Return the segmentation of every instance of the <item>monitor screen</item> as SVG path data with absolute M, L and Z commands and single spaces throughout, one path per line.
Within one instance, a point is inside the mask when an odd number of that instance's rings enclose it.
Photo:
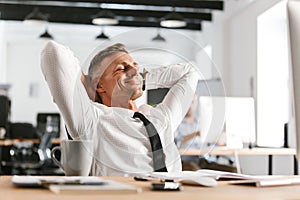
M 215 97 L 208 96 L 204 97 L 200 97 L 200 113 L 201 131 L 201 135 L 202 143 L 211 144 L 211 145 L 223 143 L 229 148 L 242 148 L 245 144 L 249 145 L 254 143 L 256 137 L 254 99 L 250 97 Z
M 222 134 L 224 130 L 225 118 L 225 97 L 217 97 L 205 96 L 201 96 L 199 99 L 200 111 L 200 120 L 201 126 L 200 130 L 201 134 L 201 142 L 204 144 L 215 145 L 216 143 L 221 141 Z
M 246 147 L 255 143 L 256 137 L 255 114 L 254 99 L 250 97 L 226 97 L 226 127 L 225 131 L 226 135 L 226 143 L 227 147 L 232 148 L 241 148 L 246 145 Z
M 46 133 L 44 132 L 48 131 L 49 133 L 49 130 L 46 130 L 47 126 L 47 125 L 52 127 L 51 131 L 52 133 L 52 138 L 59 138 L 60 136 L 60 119 L 61 121 L 60 114 L 58 113 L 38 113 L 37 116 L 37 132 L 40 138 L 41 137 Z M 51 117 L 50 120 L 49 122 L 49 117 Z M 48 122 L 49 124 L 46 123 Z

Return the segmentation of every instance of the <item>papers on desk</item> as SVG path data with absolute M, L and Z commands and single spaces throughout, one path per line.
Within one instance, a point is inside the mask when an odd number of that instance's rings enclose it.
M 201 174 L 204 176 L 214 177 L 217 180 L 230 180 L 229 184 L 238 185 L 243 185 L 261 187 L 282 186 L 287 185 L 300 184 L 300 177 L 298 176 L 278 176 L 274 175 L 270 176 L 264 176 L 250 175 L 235 173 L 221 171 L 204 169 L 201 169 L 196 172 Z
M 259 176 L 249 175 L 234 173 L 220 171 L 212 170 L 208 170 L 202 169 L 197 172 L 213 177 L 214 177 L 218 180 L 232 180 L 228 183 L 235 185 L 244 185 L 260 187 L 282 186 L 287 185 L 300 184 L 300 177 L 298 176 L 278 176 L 274 175 L 270 176 Z
M 141 191 L 141 189 L 131 185 L 109 180 L 105 180 L 98 177 L 94 177 L 90 176 L 86 177 L 78 176 L 72 176 L 52 177 L 46 176 L 48 177 L 42 176 L 16 176 L 16 175 L 12 177 L 12 182 L 15 186 L 20 187 L 42 187 L 47 188 L 51 191 L 58 194 L 67 194 L 65 193 L 74 194 L 90 194 L 107 193 L 111 194 L 112 193 L 118 193 L 122 194 L 127 193 L 136 193 Z
M 213 170 L 205 169 L 201 169 L 196 172 L 204 176 L 208 176 L 216 179 L 217 180 L 250 180 L 258 178 L 258 176 L 249 175 L 237 173 L 228 172 L 224 171 Z
M 217 185 L 217 182 L 215 178 L 214 177 L 206 176 L 194 171 L 183 171 L 181 172 L 154 172 L 149 175 L 152 179 L 157 179 L 165 181 L 170 180 L 172 180 L 176 182 L 180 182 L 184 184 L 193 185 L 198 185 L 208 187 L 212 187 Z
M 141 189 L 131 185 L 109 180 L 110 181 L 106 181 L 106 184 L 102 185 L 92 185 L 94 184 L 88 185 L 81 185 L 57 184 L 53 184 L 49 186 L 50 191 L 51 191 L 57 194 L 90 194 L 88 195 L 95 194 L 127 194 L 138 193 L 142 191 Z
M 300 184 L 300 176 L 262 176 L 248 175 L 228 172 L 222 171 L 203 169 L 200 170 L 196 171 L 169 172 L 156 172 L 150 173 L 146 175 L 140 176 L 139 177 L 150 180 L 160 180 L 164 181 L 168 180 L 172 180 L 176 182 L 180 182 L 184 184 L 188 184 L 204 186 L 211 187 L 217 185 L 217 180 L 230 180 L 229 184 L 240 185 L 244 185 L 260 187 L 277 186 L 289 185 L 296 184 Z
M 130 174 L 138 179 L 154 180 L 165 181 L 169 181 L 180 182 L 184 184 L 195 185 L 203 186 L 208 187 L 212 187 L 217 185 L 217 182 L 215 177 L 213 177 L 206 175 L 200 173 L 196 171 L 184 171 L 180 172 L 154 172 L 146 174 Z
M 291 185 L 300 184 L 300 177 L 292 176 L 265 176 L 256 179 L 246 180 L 241 180 L 231 181 L 228 183 L 235 185 L 243 185 L 261 187 L 282 186 Z
M 173 180 L 179 180 L 192 179 L 198 177 L 207 177 L 212 178 L 216 180 L 220 180 L 224 179 L 231 180 L 245 180 L 254 179 L 257 177 L 256 176 L 234 173 L 222 171 L 205 169 L 201 169 L 197 171 L 192 171 L 172 172 L 154 172 L 146 174 L 135 174 L 135 176 L 136 176 L 147 179 Z

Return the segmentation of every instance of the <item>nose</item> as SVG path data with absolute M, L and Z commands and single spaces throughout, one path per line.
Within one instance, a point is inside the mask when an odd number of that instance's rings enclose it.
M 127 74 L 128 77 L 133 77 L 138 75 L 138 71 L 136 67 L 130 67 L 126 74 Z

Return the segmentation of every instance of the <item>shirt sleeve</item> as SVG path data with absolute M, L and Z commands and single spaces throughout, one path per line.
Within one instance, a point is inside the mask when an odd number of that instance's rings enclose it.
M 165 67 L 147 70 L 148 72 L 146 76 L 146 88 L 149 89 L 165 88 L 169 88 L 169 91 L 161 103 L 156 106 L 157 109 L 160 109 L 170 122 L 173 133 L 180 124 L 192 102 L 195 92 L 199 78 L 199 73 L 195 67 L 195 66 L 189 63 L 179 63 L 179 64 L 167 66 Z
M 49 88 L 53 98 L 54 104 L 55 102 L 63 116 L 68 131 L 71 135 L 74 138 L 78 137 L 78 132 L 74 124 L 73 97 L 75 86 L 76 80 L 81 73 L 79 62 L 70 49 L 64 46 L 53 41 L 49 41 L 46 45 L 42 51 L 41 56 L 41 69 Z

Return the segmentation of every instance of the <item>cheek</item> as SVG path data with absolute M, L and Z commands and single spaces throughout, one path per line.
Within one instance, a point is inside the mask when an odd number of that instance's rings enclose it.
M 120 88 L 124 88 L 124 80 L 123 82 L 124 77 L 120 76 L 116 77 L 113 77 L 115 78 L 111 79 L 109 84 L 111 85 L 111 89 L 114 90 L 120 90 Z
M 107 79 L 103 79 L 101 82 L 101 86 L 102 86 L 104 90 L 108 92 L 108 91 L 112 91 L 116 85 L 116 81 L 117 82 L 114 78 L 105 78 Z
M 121 75 L 115 78 L 115 82 L 119 84 L 120 85 L 124 85 L 124 80 L 125 82 L 126 76 L 125 75 Z

